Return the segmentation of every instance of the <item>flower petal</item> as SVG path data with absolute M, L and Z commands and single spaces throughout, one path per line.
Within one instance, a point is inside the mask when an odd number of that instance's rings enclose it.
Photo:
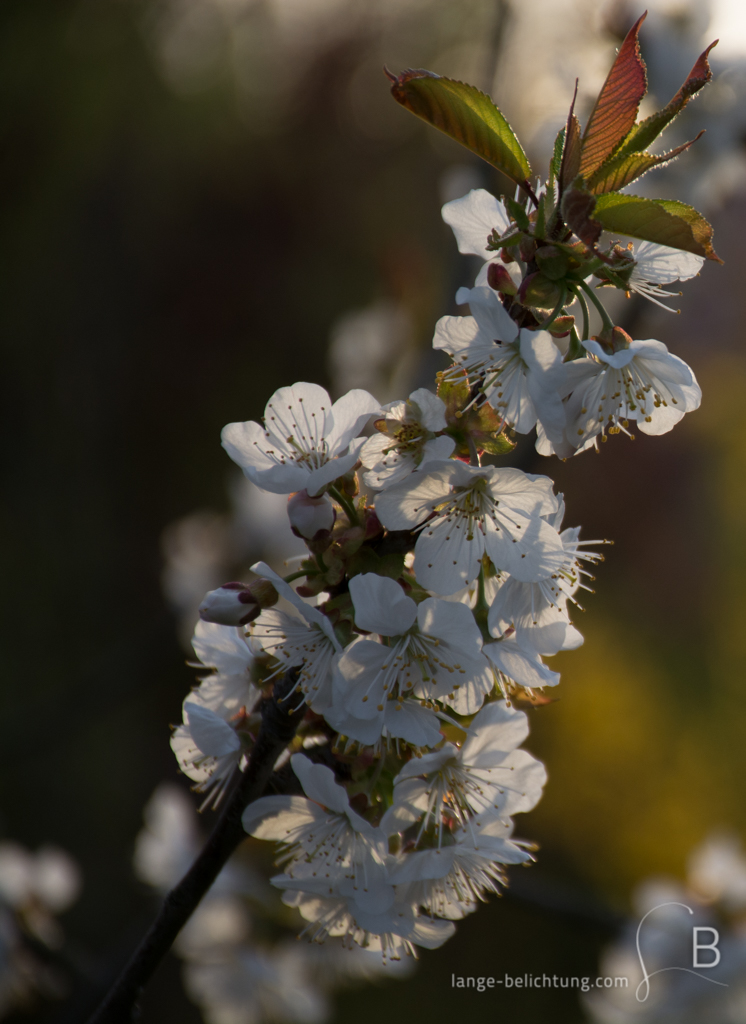
M 401 587 L 395 580 L 372 573 L 365 573 L 353 577 L 348 584 L 355 611 L 355 622 L 359 629 L 389 637 L 406 633 L 414 622 L 417 615 L 417 604 L 405 594 Z

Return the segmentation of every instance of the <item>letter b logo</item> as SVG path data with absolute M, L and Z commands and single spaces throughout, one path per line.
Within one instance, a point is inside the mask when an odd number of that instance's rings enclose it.
M 718 947 L 719 939 L 719 933 L 716 928 L 705 926 L 693 927 L 693 968 L 713 968 L 719 964 L 721 957 Z M 709 959 L 705 962 L 701 962 L 699 958 L 699 953 L 706 950 L 710 951 L 714 954 L 713 958 Z M 711 939 L 709 943 L 699 941 L 700 933 L 708 933 Z

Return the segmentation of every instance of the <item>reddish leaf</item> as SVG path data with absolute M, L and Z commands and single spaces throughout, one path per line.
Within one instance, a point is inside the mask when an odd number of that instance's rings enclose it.
M 683 109 L 691 98 L 712 79 L 712 73 L 707 58 L 709 53 L 718 41 L 716 40 L 700 55 L 685 82 L 675 96 L 666 107 L 644 120 L 634 127 L 616 155 L 622 156 L 643 150 L 653 142 L 661 132 Z
M 630 30 L 622 45 L 601 91 L 588 121 L 584 135 L 580 172 L 586 178 L 593 174 L 627 136 L 635 124 L 638 108 L 647 88 L 646 69 L 640 55 L 638 33 L 647 12 L 645 12 Z
M 587 246 L 594 247 L 599 240 L 602 230 L 602 226 L 592 218 L 597 199 L 595 195 L 576 185 L 569 189 L 564 195 L 561 206 L 563 219 L 568 226 Z
M 598 194 L 621 190 L 654 167 L 668 163 L 686 150 L 702 136 L 703 130 L 692 140 L 666 153 L 658 155 L 647 153 L 631 153 L 627 155 L 614 156 L 603 164 L 589 180 L 588 187 L 593 193 Z
M 575 90 L 565 131 L 562 159 L 559 176 L 559 193 L 560 197 L 576 178 L 579 172 L 581 155 L 580 124 L 574 113 L 574 108 L 578 84 L 576 79 Z

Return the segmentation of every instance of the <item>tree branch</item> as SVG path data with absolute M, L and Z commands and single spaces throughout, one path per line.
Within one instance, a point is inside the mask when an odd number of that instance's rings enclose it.
M 241 819 L 244 809 L 264 793 L 277 759 L 292 739 L 303 716 L 305 708 L 284 704 L 297 682 L 298 669 L 290 669 L 275 685 L 272 695 L 262 706 L 262 724 L 248 764 L 217 822 L 205 846 L 185 876 L 167 895 L 156 919 L 117 981 L 91 1019 L 88 1024 L 131 1024 L 136 1004 L 145 986 L 172 945 L 178 934 L 211 886 L 231 855 L 246 836 Z

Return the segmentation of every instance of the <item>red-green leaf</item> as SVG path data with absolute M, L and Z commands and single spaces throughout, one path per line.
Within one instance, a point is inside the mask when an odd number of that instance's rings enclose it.
M 597 201 L 596 197 L 585 189 L 580 181 L 564 193 L 561 205 L 561 210 L 563 218 L 568 227 L 588 246 L 592 248 L 598 243 L 602 230 L 601 225 L 593 219 L 593 214 Z
M 640 103 L 647 87 L 646 70 L 640 54 L 638 34 L 641 25 L 646 16 L 647 11 L 638 20 L 626 36 L 589 118 L 583 137 L 583 145 L 580 172 L 584 178 L 590 177 L 629 134 L 634 125 Z
M 716 44 L 717 39 L 700 55 L 685 82 L 670 103 L 660 111 L 644 120 L 634 127 L 616 155 L 623 156 L 643 150 L 653 142 L 663 130 L 683 109 L 692 97 L 712 79 L 712 73 L 707 58 L 709 53 Z
M 407 70 L 397 78 L 392 75 L 392 95 L 402 106 L 455 140 L 501 171 L 518 184 L 523 185 L 531 177 L 531 169 L 525 153 L 507 121 L 489 97 L 472 86 L 422 70 Z
M 694 139 L 666 153 L 658 155 L 647 153 L 632 153 L 628 155 L 614 156 L 603 164 L 589 180 L 588 185 L 591 192 L 598 194 L 620 190 L 655 167 L 668 163 L 690 147 L 704 132 L 700 132 Z
M 722 263 L 712 247 L 713 228 L 695 209 L 680 202 L 667 200 L 655 200 L 615 193 L 609 193 L 599 197 L 591 213 L 594 221 L 604 229 L 612 232 L 677 248 Z
M 581 153 L 580 124 L 574 113 L 574 107 L 577 96 L 578 83 L 576 79 L 575 89 L 564 134 L 564 144 L 559 175 L 559 197 L 568 188 L 575 179 L 579 172 Z

